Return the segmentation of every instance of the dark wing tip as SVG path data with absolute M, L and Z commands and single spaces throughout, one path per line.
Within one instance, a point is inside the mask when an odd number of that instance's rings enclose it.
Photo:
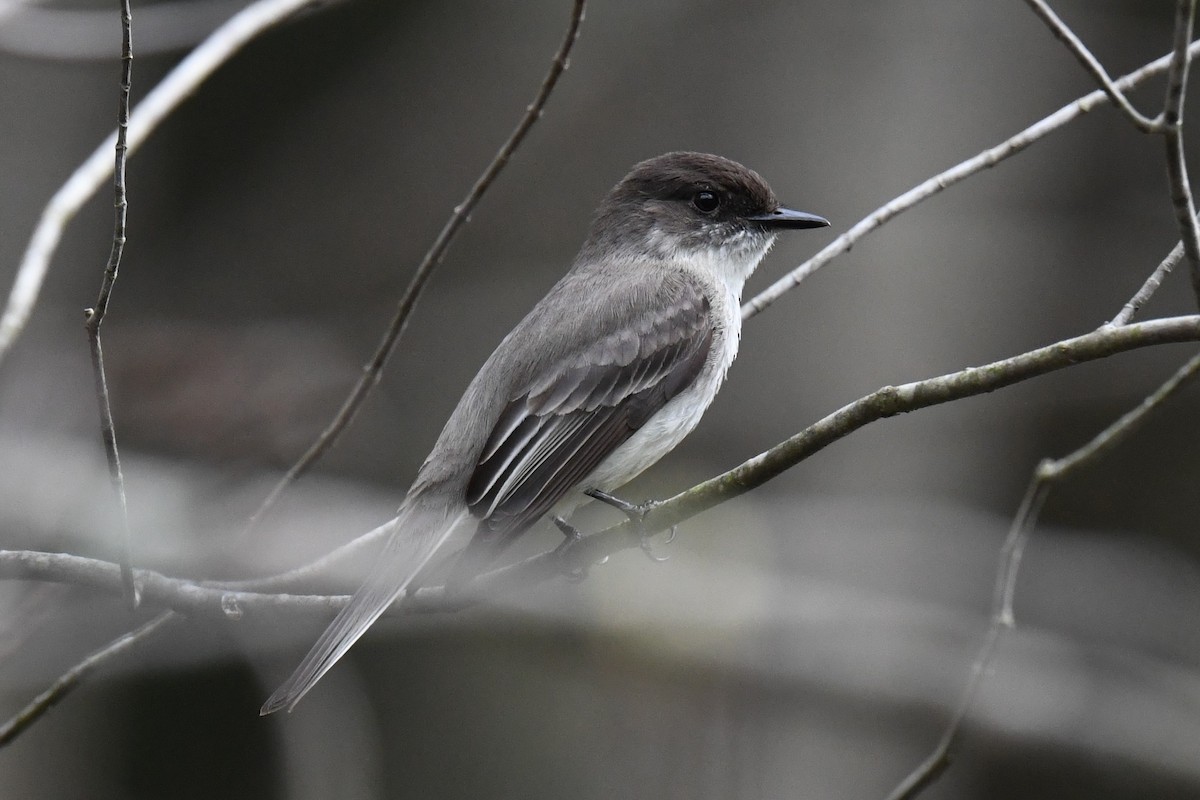
M 300 698 L 288 686 L 284 686 L 275 691 L 267 700 L 260 709 L 259 716 L 265 716 L 279 711 L 285 709 L 290 713 L 296 703 Z

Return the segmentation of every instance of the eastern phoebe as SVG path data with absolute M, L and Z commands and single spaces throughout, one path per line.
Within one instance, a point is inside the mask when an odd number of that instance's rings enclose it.
M 262 715 L 294 706 L 408 586 L 460 522 L 473 522 L 475 534 L 450 571 L 449 587 L 471 579 L 545 513 L 566 514 L 587 499 L 584 491 L 617 489 L 667 454 L 694 428 L 716 394 L 739 348 L 742 287 L 782 230 L 827 226 L 825 218 L 782 207 L 765 181 L 751 169 L 716 155 L 675 151 L 640 163 L 605 197 L 573 266 L 501 343 L 470 384 L 417 475 L 391 526 L 390 535 L 367 580 L 325 631 L 296 670 L 262 707 Z

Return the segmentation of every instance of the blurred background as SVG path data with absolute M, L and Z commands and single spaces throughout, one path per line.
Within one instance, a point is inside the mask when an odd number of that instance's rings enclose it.
M 1093 90 L 1091 80 L 1022 2 L 594 2 L 548 111 L 453 245 L 380 384 L 351 430 L 254 535 L 237 533 L 271 485 L 327 422 L 358 375 L 422 254 L 532 98 L 566 27 L 570 2 L 506 0 L 469 4 L 356 0 L 303 15 L 249 45 L 167 121 L 129 165 L 129 242 L 104 334 L 117 427 L 126 464 L 136 563 L 178 576 L 245 578 L 297 565 L 387 520 L 478 364 L 571 262 L 597 202 L 634 162 L 674 148 L 718 152 L 759 170 L 786 203 L 830 218 L 832 228 L 783 238 L 747 288 L 759 291 L 887 200 Z M 105 667 L 0 755 L 6 797 L 447 798 L 871 798 L 883 796 L 931 750 L 949 717 L 984 633 L 999 546 L 1037 459 L 1071 451 L 1154 388 L 1196 349 L 1172 345 L 1084 365 L 995 393 L 880 422 L 823 451 L 761 490 L 685 523 L 662 565 L 626 551 L 574 584 L 556 580 L 459 614 L 419 615 L 378 625 L 292 714 L 259 719 L 257 707 L 304 653 L 325 620 L 283 616 L 178 625 Z M 890 223 L 746 325 L 740 358 L 707 418 L 683 446 L 624 492 L 633 499 L 668 496 L 745 460 L 876 387 L 958 370 L 1083 333 L 1112 318 L 1176 241 L 1160 145 L 1105 108 Z M 1003 640 L 951 767 L 928 798 L 1200 798 L 1200 419 L 1192 386 L 1107 460 L 1054 491 L 1027 554 L 1017 591 L 1018 629 Z M 112 557 L 115 535 L 80 310 L 94 301 L 112 232 L 107 188 L 71 223 L 27 332 L 0 369 L 0 545 Z M 44 202 L 114 125 L 120 30 L 113 3 L 55 2 L 0 4 L 0 286 L 7 288 Z M 135 623 L 116 600 L 61 586 L 0 585 L 0 715 L 7 718 L 71 664 Z M 1059 0 L 1053 5 L 1116 76 L 1168 51 L 1173 2 Z M 239 2 L 177 0 L 134 4 L 135 102 Z M 1193 312 L 1184 274 L 1170 277 L 1145 316 Z M 512 556 L 555 546 L 558 533 L 537 528 Z M 1147 114 L 1161 105 L 1161 79 L 1132 95 Z

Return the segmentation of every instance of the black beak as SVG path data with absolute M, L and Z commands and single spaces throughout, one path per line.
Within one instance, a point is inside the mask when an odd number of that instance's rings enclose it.
M 778 207 L 774 212 L 744 217 L 748 220 L 757 222 L 769 229 L 808 229 L 829 226 L 829 221 L 819 216 L 805 212 L 793 210 L 785 207 Z

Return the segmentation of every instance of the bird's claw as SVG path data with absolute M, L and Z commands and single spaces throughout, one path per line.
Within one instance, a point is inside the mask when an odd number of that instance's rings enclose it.
M 562 555 L 583 538 L 579 529 L 572 525 L 560 516 L 553 516 L 552 520 L 555 525 L 564 534 L 564 540 L 557 546 L 553 552 L 556 555 Z
M 579 529 L 572 525 L 560 516 L 553 516 L 552 521 L 564 535 L 564 539 L 551 554 L 561 559 L 565 557 L 572 547 L 581 541 L 583 537 Z M 587 567 L 580 567 L 566 571 L 567 582 L 574 583 L 579 583 L 586 579 L 588 575 Z
M 654 552 L 653 545 L 651 540 L 652 534 L 648 534 L 644 529 L 644 522 L 646 514 L 659 505 L 659 501 L 650 501 L 640 504 L 634 504 L 597 489 L 590 489 L 585 491 L 586 495 L 611 506 L 625 513 L 637 529 L 640 539 L 639 547 L 646 556 L 656 563 L 660 563 L 669 560 L 670 555 L 659 555 Z M 677 526 L 671 526 L 663 545 L 669 545 L 675 540 Z
M 670 558 L 670 554 L 659 555 L 655 553 L 653 543 L 649 535 L 642 533 L 641 535 L 640 548 L 645 555 L 653 561 L 658 563 L 667 562 Z M 673 526 L 669 529 L 667 537 L 662 543 L 664 547 L 669 545 L 674 541 L 676 534 L 677 526 Z

